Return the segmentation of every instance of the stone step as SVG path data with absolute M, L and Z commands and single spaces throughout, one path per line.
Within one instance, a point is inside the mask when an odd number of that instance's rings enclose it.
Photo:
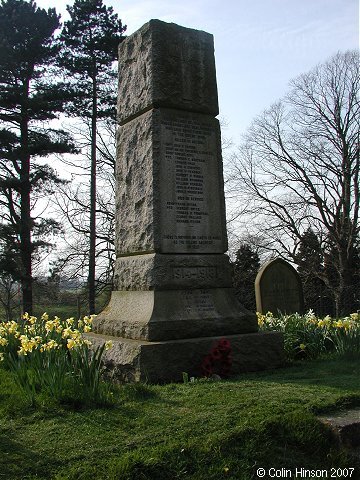
M 360 407 L 350 409 L 335 413 L 318 417 L 322 422 L 330 427 L 341 446 L 349 450 L 351 454 L 356 456 L 360 461 Z
M 86 338 L 96 347 L 100 346 L 107 341 L 112 341 L 113 347 L 104 353 L 104 362 L 107 369 L 111 373 L 113 380 L 121 382 L 131 382 L 138 381 L 154 383 L 179 382 L 184 378 L 182 372 L 186 372 L 190 376 L 199 377 L 203 375 L 202 366 L 205 359 L 219 343 L 220 340 L 228 340 L 231 350 L 230 354 L 231 362 L 229 374 L 234 375 L 245 372 L 263 370 L 282 366 L 284 362 L 284 355 L 282 334 L 278 332 L 261 332 L 254 333 L 231 335 L 215 337 L 202 337 L 167 341 L 151 342 L 111 336 L 102 334 L 90 333 L 86 334 Z

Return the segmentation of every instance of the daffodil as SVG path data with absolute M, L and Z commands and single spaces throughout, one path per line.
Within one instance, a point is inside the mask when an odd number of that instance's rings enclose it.
M 27 333 L 27 334 L 31 335 L 35 334 L 36 330 L 34 325 L 33 324 L 31 325 L 25 325 L 24 329 Z
M 54 330 L 55 326 L 54 321 L 50 320 L 49 320 L 45 322 L 45 330 L 48 332 L 50 332 Z
M 15 334 L 18 330 L 18 324 L 14 321 L 10 321 L 5 324 L 7 329 L 8 333 L 13 334 Z
M 20 350 L 26 352 L 32 352 L 34 348 L 36 348 L 38 345 L 34 337 L 29 339 L 27 335 L 20 335 L 20 339 L 21 345 Z
M 265 316 L 259 312 L 256 312 L 257 318 L 258 320 L 258 324 L 260 327 L 264 325 L 265 321 Z
M 73 332 L 71 328 L 69 327 L 65 328 L 64 328 L 62 332 L 62 336 L 63 338 L 67 338 L 72 336 L 72 332 Z
M 45 351 L 49 351 L 53 349 L 59 348 L 60 346 L 55 340 L 51 339 L 46 343 L 41 346 L 40 351 L 44 352 Z
M 350 320 L 345 318 L 343 321 L 343 326 L 345 330 L 347 330 L 351 329 L 352 325 L 352 324 Z
M 79 330 L 76 329 L 71 332 L 71 337 L 76 340 L 81 338 L 81 334 Z
M 69 350 L 74 348 L 75 347 L 77 342 L 72 338 L 68 338 L 67 341 L 67 347 Z

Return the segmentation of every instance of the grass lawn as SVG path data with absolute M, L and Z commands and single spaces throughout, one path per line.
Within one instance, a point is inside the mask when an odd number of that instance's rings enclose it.
M 276 371 L 242 375 L 235 380 L 159 386 L 138 384 L 121 386 L 116 390 L 113 408 L 78 410 L 65 405 L 61 407 L 44 402 L 36 409 L 27 406 L 9 373 L 0 368 L 0 479 L 109 480 L 140 479 L 256 479 L 256 469 L 260 467 L 324 469 L 332 467 L 355 467 L 354 461 L 338 448 L 326 427 L 314 415 L 352 406 L 360 406 L 360 359 L 324 359 L 300 363 Z M 358 466 L 352 478 L 360 478 L 360 471 Z

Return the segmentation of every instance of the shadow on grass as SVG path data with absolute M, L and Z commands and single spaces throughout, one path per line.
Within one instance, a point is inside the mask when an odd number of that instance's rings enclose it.
M 240 375 L 233 380 L 253 380 L 261 382 L 285 384 L 316 385 L 326 387 L 346 389 L 354 391 L 358 389 L 360 396 L 360 358 L 330 357 L 332 358 L 325 358 L 309 361 L 300 361 L 289 364 L 285 367 L 274 370 L 270 370 Z
M 48 476 L 48 468 L 49 470 L 48 460 L 35 452 L 22 443 L 15 441 L 8 436 L 0 433 L 0 479 L 9 480 L 14 479 L 34 477 L 39 478 Z M 51 460 L 51 466 L 55 468 L 61 464 L 53 458 Z
M 161 401 L 162 400 L 159 395 L 155 390 L 155 389 L 150 386 L 146 384 L 140 383 L 136 383 L 132 384 L 128 384 L 123 386 L 122 395 L 125 399 L 133 401 L 145 401 L 150 400 L 152 401 L 157 400 Z

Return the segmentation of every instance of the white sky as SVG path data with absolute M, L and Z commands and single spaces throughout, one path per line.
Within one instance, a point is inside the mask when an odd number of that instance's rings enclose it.
M 226 137 L 231 137 L 236 145 L 254 117 L 286 93 L 289 80 L 307 71 L 337 52 L 359 47 L 359 0 L 104 0 L 105 5 L 112 6 L 127 27 L 127 35 L 131 34 L 149 20 L 154 18 L 188 27 L 206 31 L 214 35 L 220 113 L 220 117 L 229 125 L 222 133 Z M 72 0 L 67 1 L 49 0 L 36 0 L 38 7 L 55 7 L 64 21 L 67 17 L 66 4 L 73 4 Z

